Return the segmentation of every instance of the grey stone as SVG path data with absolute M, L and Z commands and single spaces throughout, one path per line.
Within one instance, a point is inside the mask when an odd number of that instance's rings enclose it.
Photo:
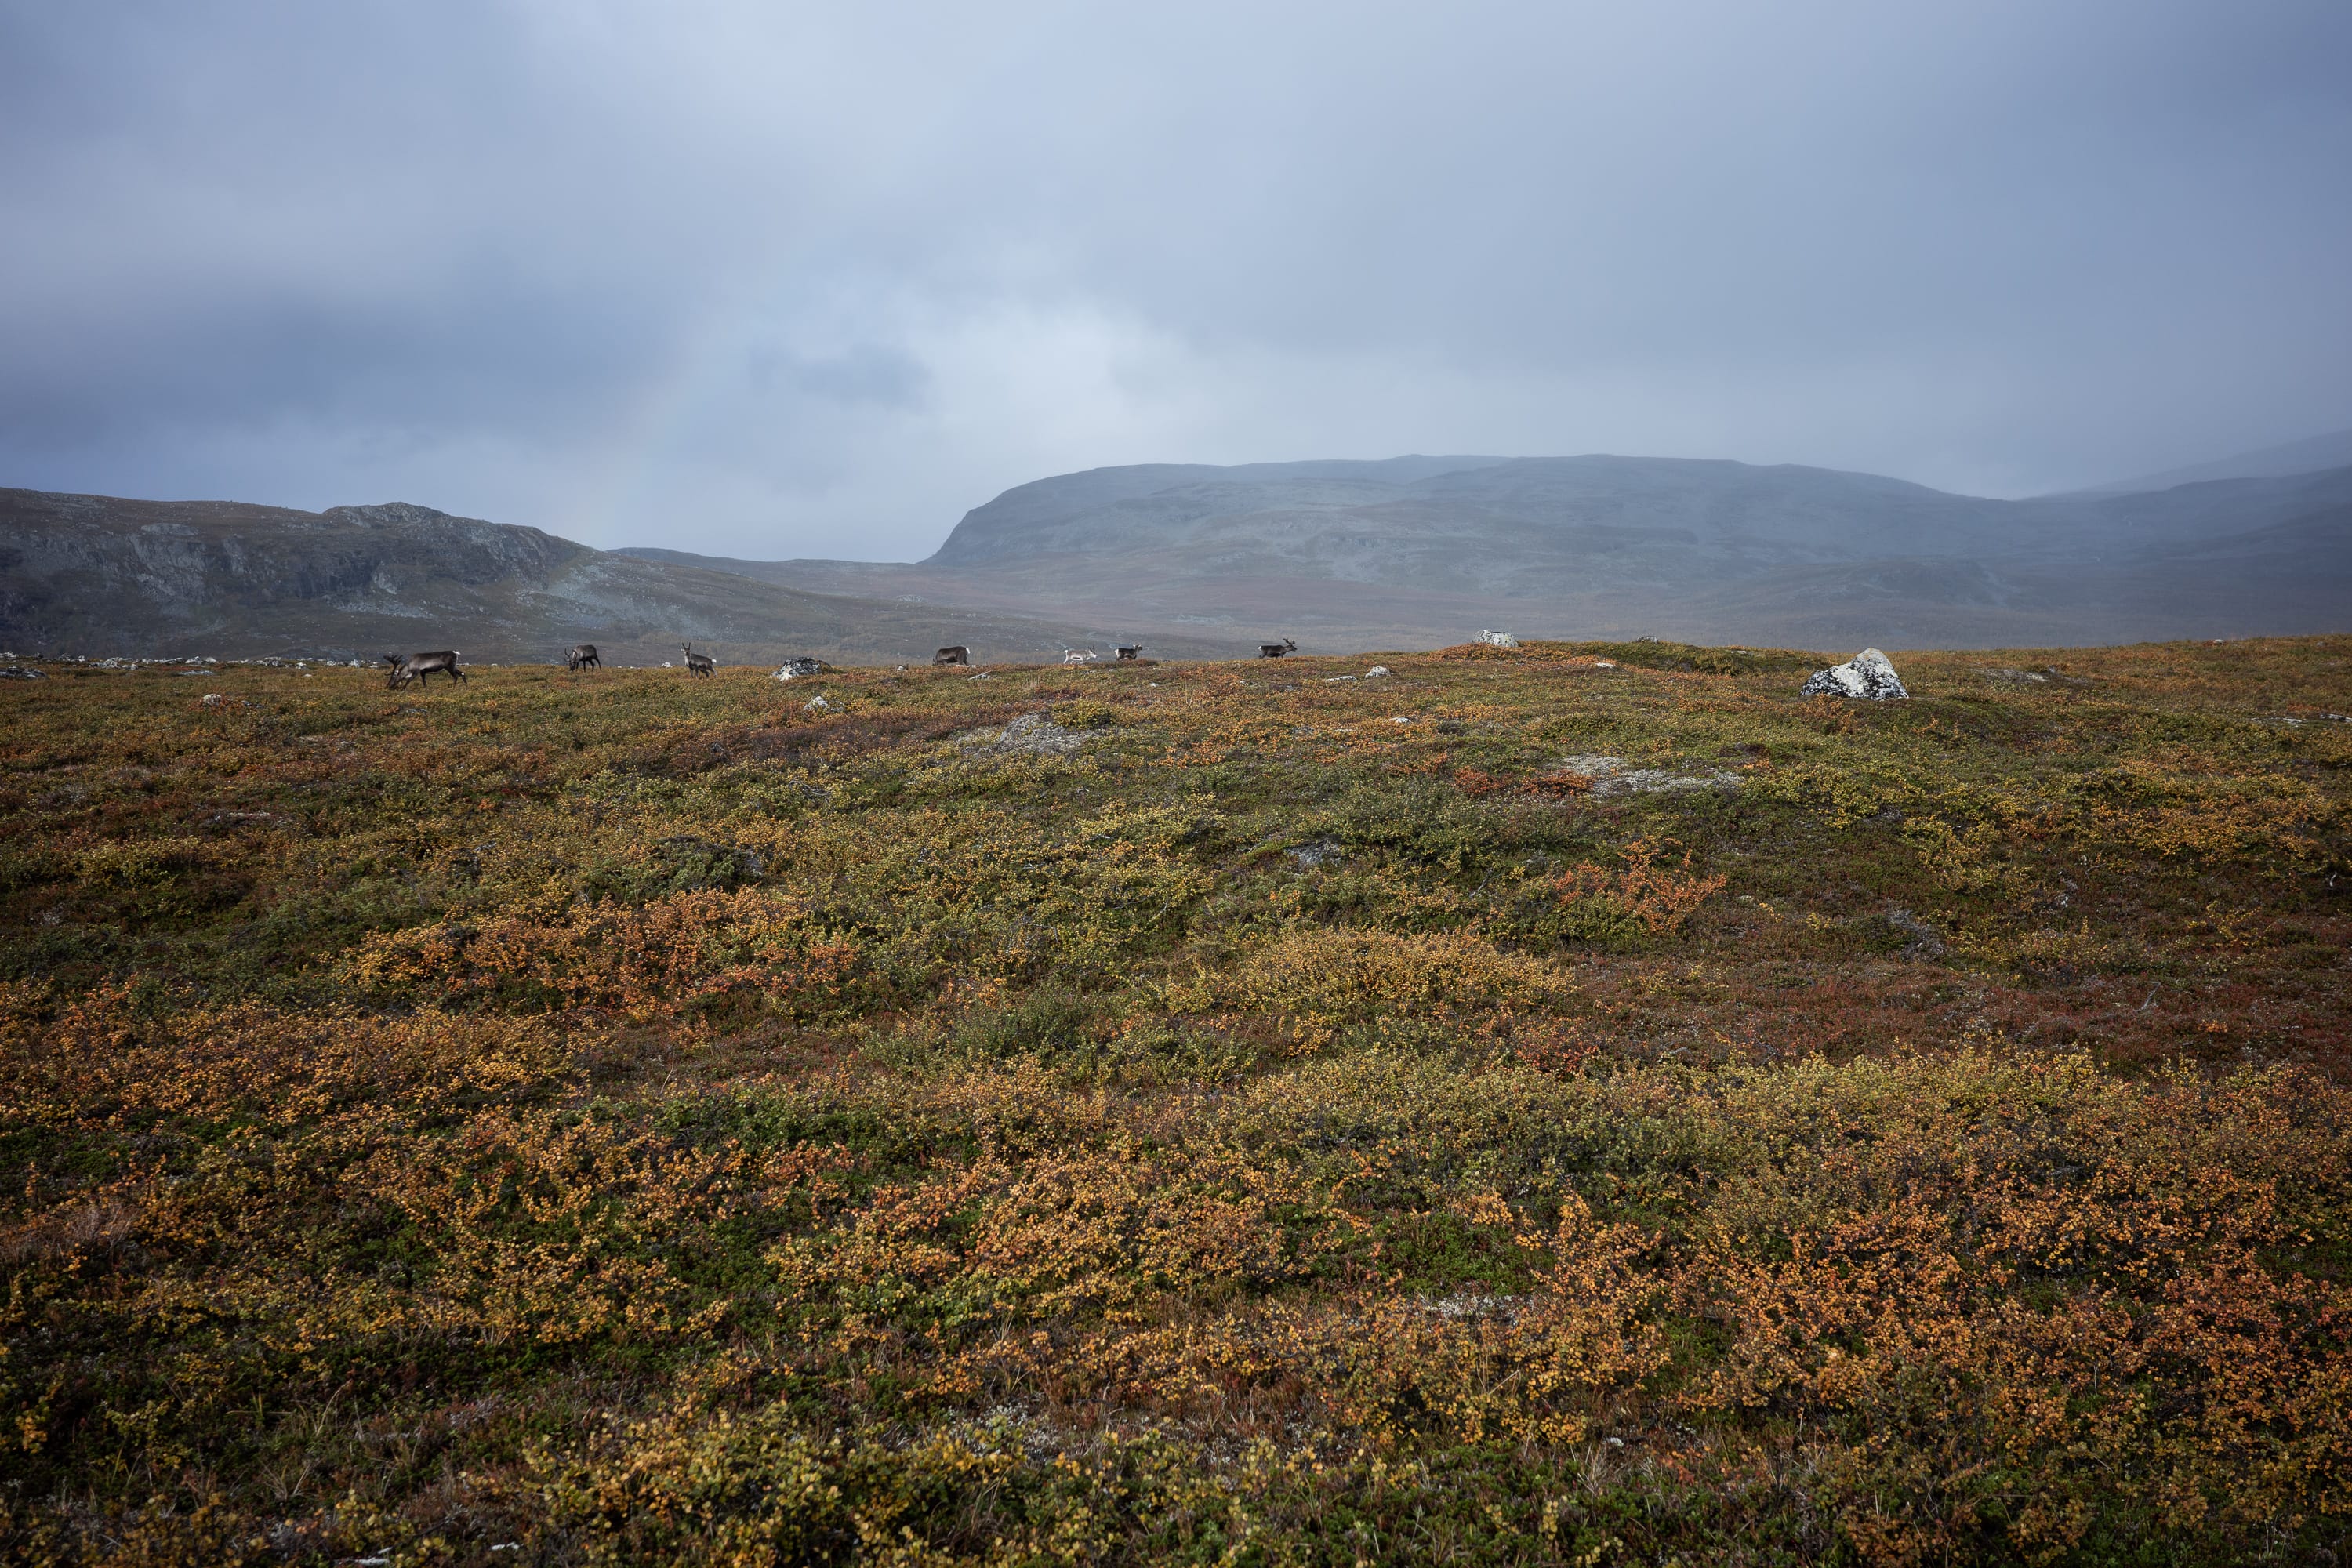
M 1906 700 L 1909 695 L 1885 655 L 1874 648 L 1866 648 L 1846 663 L 1812 673 L 1804 684 L 1800 694 L 1809 696 L 1831 696 L 1870 700 Z

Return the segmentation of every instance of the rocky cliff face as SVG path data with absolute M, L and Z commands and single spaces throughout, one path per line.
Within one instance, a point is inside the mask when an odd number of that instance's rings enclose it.
M 415 620 L 482 608 L 502 585 L 541 580 L 595 552 L 534 530 L 499 526 L 406 504 L 338 508 L 320 514 L 216 503 L 153 503 L 22 491 L 0 491 L 0 575 L 9 592 L 0 609 L 8 634 L 21 641 L 52 626 L 58 632 L 116 606 L 202 636 L 286 607 Z

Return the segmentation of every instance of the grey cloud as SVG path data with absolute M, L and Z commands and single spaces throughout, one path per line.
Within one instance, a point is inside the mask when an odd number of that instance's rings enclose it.
M 0 483 L 319 504 L 393 495 L 624 543 L 691 515 L 706 546 L 740 553 L 919 553 L 992 490 L 1052 470 L 1132 460 L 1229 461 L 1411 450 L 1634 451 L 1821 462 L 2011 492 L 2092 481 L 2352 424 L 2352 208 L 2340 191 L 2352 154 L 2352 11 L 2325 3 L 1793 4 L 1073 6 L 454 4 L 100 4 L 0 7 Z

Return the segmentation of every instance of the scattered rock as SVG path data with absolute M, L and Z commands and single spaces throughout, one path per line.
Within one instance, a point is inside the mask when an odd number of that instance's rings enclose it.
M 44 672 L 21 665 L 0 666 L 0 679 L 37 680 L 47 679 Z
M 1866 648 L 1844 664 L 1812 673 L 1804 684 L 1800 694 L 1807 696 L 1823 695 L 1871 700 L 1906 700 L 1909 696 L 1885 654 L 1874 648 Z
M 2011 668 L 1988 667 L 1980 669 L 1979 673 L 1989 680 L 2013 683 L 2048 683 L 2050 678 L 2045 674 Z
M 774 679 L 780 681 L 787 681 L 796 679 L 816 676 L 824 672 L 825 666 L 814 658 L 802 657 L 787 660 L 775 673 Z
M 1515 649 L 1520 646 L 1518 639 L 1514 636 L 1506 632 L 1481 630 L 1475 641 L 1488 646 Z
M 1715 788 L 1737 788 L 1746 781 L 1738 773 L 1719 770 L 1698 775 L 1678 773 L 1658 769 L 1628 769 L 1622 758 L 1600 754 L 1580 754 L 1562 758 L 1559 765 L 1565 772 L 1592 779 L 1591 793 L 1597 796 L 1650 793 L 1670 793 Z
M 968 754 L 1001 756 L 1065 754 L 1076 751 L 1087 741 L 1102 733 L 1098 731 L 1073 731 L 1055 722 L 1042 712 L 1021 716 L 1000 729 L 976 730 L 956 738 L 959 747 Z
M 1306 844 L 1291 847 L 1285 852 L 1304 868 L 1318 868 L 1327 864 L 1336 864 L 1344 860 L 1345 853 L 1341 847 L 1327 839 L 1319 839 Z

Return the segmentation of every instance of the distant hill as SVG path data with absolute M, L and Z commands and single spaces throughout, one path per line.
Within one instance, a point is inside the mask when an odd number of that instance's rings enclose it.
M 397 504 L 305 512 L 228 503 L 163 503 L 0 489 L 0 643 L 26 651 L 311 655 L 371 659 L 383 650 L 454 645 L 482 662 L 551 659 L 574 640 L 595 641 L 614 662 L 662 663 L 688 638 L 726 662 L 768 662 L 803 652 L 841 662 L 899 662 L 959 641 L 992 661 L 1053 659 L 1063 647 L 1136 641 L 1166 657 L 1228 657 L 1285 634 L 1308 651 L 1427 648 L 1494 629 L 1546 637 L 1636 637 L 1824 648 L 2055 646 L 2352 630 L 2352 468 L 2011 501 L 1958 496 L 1880 476 L 1789 466 L 1598 456 L 1559 458 L 1450 457 L 1215 467 L 1164 464 L 1101 469 L 1026 483 L 969 512 L 929 559 L 915 563 L 733 560 L 655 549 L 601 552 L 543 532 Z
M 2071 492 L 2075 495 L 2108 495 L 2167 489 L 2183 485 L 2220 479 L 2284 477 L 2352 466 L 2352 431 L 2347 429 L 2292 443 Z
M 866 664 L 925 658 L 942 643 L 969 643 L 984 659 L 1053 659 L 1072 637 L 1069 629 L 1013 616 L 811 594 L 731 574 L 604 552 L 529 528 L 498 524 L 404 504 L 335 508 L 321 513 L 222 502 L 158 502 L 0 489 L 0 644 L 24 653 L 274 655 L 373 661 L 381 652 L 455 646 L 479 662 L 551 661 L 574 641 L 594 641 L 608 662 L 646 665 L 678 659 L 684 639 L 726 662 L 774 662 L 796 654 Z
M 2284 479 L 2242 479 L 2146 492 L 1999 500 L 1959 496 L 1880 476 L 1789 466 L 1598 456 L 1564 458 L 1457 458 L 1215 467 L 1150 466 L 1096 470 L 1024 484 L 967 514 L 937 552 L 919 564 L 717 560 L 663 551 L 625 552 L 676 565 L 700 565 L 819 593 L 863 595 L 1118 626 L 1152 642 L 1187 635 L 1295 636 L 1309 649 L 1432 647 L 1490 627 L 1541 636 L 1638 636 L 1824 647 L 2041 646 L 2343 630 L 2352 624 L 2352 467 Z

